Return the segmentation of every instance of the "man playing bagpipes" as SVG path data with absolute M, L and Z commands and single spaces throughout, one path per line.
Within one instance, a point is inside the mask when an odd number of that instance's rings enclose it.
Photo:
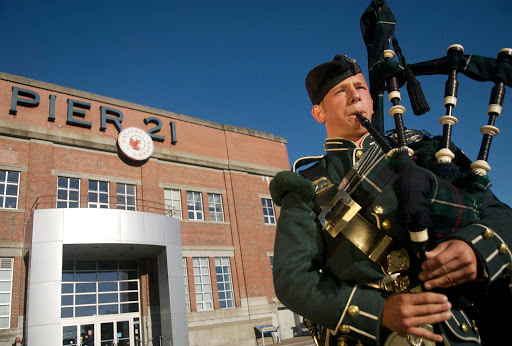
M 306 87 L 311 100 L 313 118 L 326 126 L 327 138 L 325 145 L 326 156 L 301 158 L 294 165 L 293 172 L 280 172 L 271 182 L 270 190 L 275 203 L 281 207 L 275 242 L 273 274 L 276 295 L 284 305 L 305 318 L 319 344 L 338 345 L 385 345 L 482 344 L 477 323 L 471 312 L 471 299 L 508 272 L 512 259 L 508 246 L 512 241 L 512 210 L 497 199 L 489 189 L 488 179 L 480 173 L 485 163 L 471 164 L 462 152 L 449 143 L 449 130 L 442 139 L 433 139 L 418 131 L 405 130 L 401 119 L 404 109 L 399 104 L 398 86 L 411 81 L 411 73 L 403 64 L 393 63 L 392 54 L 386 51 L 384 59 L 369 65 L 372 87 L 368 86 L 358 64 L 342 54 L 312 69 L 306 78 Z M 373 118 L 381 114 L 382 86 L 387 86 L 392 113 L 397 128 L 393 136 L 386 138 L 368 122 L 380 124 Z M 369 12 L 382 8 L 377 19 L 387 22 L 391 13 L 384 1 L 374 1 L 361 20 L 367 21 Z M 447 97 L 447 110 L 457 95 Z M 450 126 L 454 121 L 448 113 L 444 121 Z M 369 31 L 378 33 L 381 28 L 370 25 Z M 373 42 L 378 40 L 377 34 L 364 39 Z

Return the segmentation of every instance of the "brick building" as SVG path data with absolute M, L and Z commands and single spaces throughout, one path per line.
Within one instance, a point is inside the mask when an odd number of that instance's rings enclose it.
M 114 340 L 120 345 L 137 345 L 136 340 L 151 345 L 249 344 L 255 344 L 255 327 L 270 324 L 281 328 L 281 336 L 289 337 L 294 321 L 290 311 L 282 310 L 273 290 L 271 269 L 276 215 L 268 190 L 269 181 L 275 173 L 289 167 L 285 140 L 267 133 L 224 125 L 7 74 L 0 72 L 0 345 L 11 345 L 16 336 L 24 337 L 29 345 L 78 345 L 90 329 L 97 345 Z

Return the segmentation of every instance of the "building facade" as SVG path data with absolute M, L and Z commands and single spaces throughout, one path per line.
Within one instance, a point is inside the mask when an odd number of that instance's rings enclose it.
M 291 337 L 295 319 L 275 298 L 272 281 L 273 247 L 277 215 L 268 190 L 269 181 L 278 171 L 289 169 L 285 139 L 270 134 L 211 122 L 8 74 L 0 74 L 0 345 L 11 345 L 17 336 L 23 337 L 27 345 L 80 345 L 91 336 L 99 346 L 113 341 L 120 345 L 254 345 L 258 336 L 255 328 L 267 325 L 278 327 L 280 337 Z

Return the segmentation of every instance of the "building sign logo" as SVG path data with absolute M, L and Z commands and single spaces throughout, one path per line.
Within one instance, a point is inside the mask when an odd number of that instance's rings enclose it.
M 153 141 L 149 135 L 144 130 L 134 127 L 124 128 L 119 134 L 118 139 L 118 144 L 121 152 L 129 158 L 133 160 L 139 161 L 143 161 L 147 159 L 152 155 L 154 148 Z

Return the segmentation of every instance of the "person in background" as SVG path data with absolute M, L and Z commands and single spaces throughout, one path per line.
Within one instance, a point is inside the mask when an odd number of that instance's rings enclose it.
M 88 346 L 94 346 L 94 336 L 92 330 L 89 329 L 83 340 L 83 345 Z

